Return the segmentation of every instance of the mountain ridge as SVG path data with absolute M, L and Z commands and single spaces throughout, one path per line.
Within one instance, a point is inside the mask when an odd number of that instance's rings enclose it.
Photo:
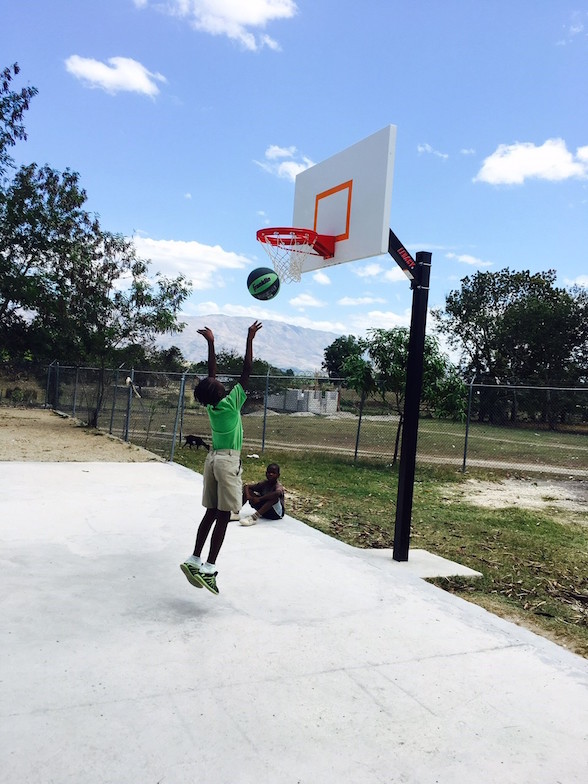
M 256 336 L 254 343 L 254 357 L 265 361 L 274 366 L 283 370 L 291 369 L 295 372 L 325 372 L 320 368 L 324 358 L 324 351 L 341 333 L 311 329 L 269 319 L 262 321 L 263 327 Z M 245 349 L 247 331 L 253 320 L 249 317 L 229 316 L 218 314 L 211 314 L 199 317 L 186 316 L 181 319 L 186 325 L 182 332 L 157 336 L 156 344 L 160 348 L 166 349 L 175 345 L 180 349 L 185 359 L 191 363 L 207 360 L 207 343 L 197 331 L 207 325 L 215 334 L 215 346 L 217 351 L 225 350 L 234 351 L 243 356 Z

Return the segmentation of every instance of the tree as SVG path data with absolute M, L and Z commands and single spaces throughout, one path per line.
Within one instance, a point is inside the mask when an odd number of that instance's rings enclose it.
M 158 334 L 180 329 L 176 316 L 182 303 L 189 294 L 189 287 L 182 275 L 172 280 L 156 274 L 154 283 L 148 278 L 149 262 L 138 258 L 131 240 L 102 230 L 97 219 L 84 209 L 86 195 L 79 185 L 79 174 L 68 171 L 61 173 L 33 164 L 19 169 L 8 189 L 0 194 L 0 320 L 4 344 L 10 346 L 16 360 L 24 342 L 37 360 L 66 358 L 70 363 L 98 363 L 101 367 L 114 358 L 117 348 L 134 343 L 148 344 Z
M 496 273 L 482 272 L 463 279 L 461 290 L 447 294 L 445 311 L 438 309 L 432 312 L 440 332 L 448 337 L 449 344 L 460 350 L 463 369 L 481 380 L 497 383 L 518 383 L 529 381 L 544 383 L 575 382 L 586 368 L 580 365 L 587 352 L 586 296 L 578 286 L 570 291 L 555 287 L 555 270 L 533 274 L 528 271 L 515 272 L 505 269 Z
M 450 344 L 461 351 L 461 362 L 464 373 L 474 375 L 478 381 L 499 385 L 573 385 L 585 382 L 588 374 L 588 291 L 577 286 L 569 290 L 557 287 L 555 270 L 533 274 L 527 271 L 515 272 L 505 269 L 496 273 L 484 272 L 463 279 L 461 290 L 452 292 L 447 296 L 445 311 L 437 310 L 432 312 L 441 333 L 446 335 Z M 485 389 L 480 397 L 478 419 L 483 420 L 487 417 L 492 421 L 516 420 L 520 411 L 526 411 L 531 418 L 535 418 L 537 403 L 536 396 L 514 394 L 501 401 L 496 390 Z M 542 418 L 554 427 L 558 414 L 552 398 L 546 394 L 543 398 Z
M 324 350 L 324 360 L 321 367 L 327 371 L 328 377 L 336 379 L 341 379 L 345 378 L 344 366 L 347 359 L 351 357 L 361 357 L 364 352 L 365 348 L 364 342 L 352 335 L 339 337 Z
M 12 91 L 11 86 L 12 79 L 20 73 L 19 65 L 15 62 L 13 65 L 5 68 L 0 72 L 0 178 L 7 168 L 13 165 L 12 159 L 8 152 L 8 148 L 14 146 L 18 140 L 26 140 L 27 136 L 23 122 L 24 112 L 29 109 L 30 100 L 39 92 L 33 87 L 24 87 L 18 92 Z
M 34 332 L 38 332 L 39 324 L 32 326 L 33 319 L 40 313 L 49 311 L 67 280 L 65 265 L 75 268 L 78 258 L 94 253 L 94 248 L 99 239 L 97 222 L 81 209 L 87 195 L 78 187 L 77 176 L 67 171 L 62 175 L 46 167 L 40 168 L 33 164 L 20 169 L 6 189 L 0 192 L 0 323 L 5 345 L 11 345 L 14 354 L 23 348 L 14 338 L 17 334 L 29 342 Z M 64 302 L 64 312 L 69 313 L 68 303 Z M 32 346 L 37 354 L 40 346 Z
M 401 430 L 403 422 L 406 370 L 408 360 L 409 330 L 405 328 L 396 328 L 391 330 L 377 329 L 368 330 L 368 336 L 365 342 L 368 359 L 351 355 L 344 363 L 343 369 L 350 386 L 357 391 L 362 391 L 362 401 L 366 395 L 377 395 L 399 415 L 395 444 L 394 463 L 397 459 Z M 442 352 L 437 339 L 426 335 L 425 342 L 422 400 L 433 416 L 461 419 L 465 413 L 466 398 L 465 387 L 455 367 Z

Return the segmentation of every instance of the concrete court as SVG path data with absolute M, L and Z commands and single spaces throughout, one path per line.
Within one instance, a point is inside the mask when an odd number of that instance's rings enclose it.
M 585 784 L 588 780 L 588 661 L 425 582 L 408 567 L 380 553 L 348 547 L 292 519 L 245 528 L 231 522 L 219 563 L 219 598 L 189 585 L 178 565 L 191 552 L 200 506 L 201 476 L 179 466 L 162 463 L 7 463 L 0 464 L 0 516 L 2 531 L 2 723 L 0 781 L 9 784 L 171 784 L 200 781 L 210 784 L 434 784 L 510 784 Z

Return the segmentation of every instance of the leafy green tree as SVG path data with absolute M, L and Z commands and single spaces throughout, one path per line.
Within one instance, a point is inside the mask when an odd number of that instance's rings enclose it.
M 154 283 L 149 278 L 149 262 L 137 257 L 132 241 L 101 229 L 97 219 L 84 209 L 86 195 L 79 185 L 79 174 L 68 171 L 59 173 L 47 166 L 40 168 L 33 164 L 19 169 L 10 185 L 0 196 L 0 320 L 3 340 L 17 351 L 22 348 L 23 337 L 37 360 L 61 358 L 76 364 L 98 363 L 101 367 L 116 359 L 116 350 L 125 345 L 151 342 L 156 335 L 181 329 L 176 316 L 182 303 L 189 294 L 189 287 L 182 275 L 172 280 L 156 274 Z
M 37 89 L 33 87 L 23 87 L 18 93 L 12 89 L 11 82 L 20 72 L 20 66 L 16 63 L 11 66 L 4 68 L 0 73 L 0 178 L 8 167 L 12 167 L 13 163 L 7 149 L 14 146 L 16 142 L 27 138 L 23 120 L 24 111 L 28 110 L 31 99 L 38 93 Z
M 585 362 L 588 332 L 586 302 L 586 290 L 577 289 L 570 292 L 562 289 L 555 288 L 544 291 L 541 297 L 531 296 L 524 301 L 515 303 L 505 310 L 498 350 L 505 356 L 512 381 L 537 383 L 545 386 L 560 381 L 576 383 L 585 377 L 587 369 Z
M 409 330 L 405 328 L 369 330 L 365 343 L 368 359 L 351 355 L 342 365 L 350 387 L 362 393 L 362 401 L 366 395 L 379 396 L 383 402 L 398 414 L 398 425 L 395 442 L 394 463 L 397 459 L 404 409 L 406 370 L 408 360 Z M 425 337 L 422 401 L 434 416 L 460 419 L 464 417 L 467 397 L 465 386 L 457 370 L 441 350 L 438 341 L 432 336 Z
M 339 337 L 324 350 L 324 359 L 322 363 L 322 368 L 325 369 L 330 378 L 339 379 L 345 378 L 345 373 L 344 366 L 347 360 L 351 357 L 361 357 L 365 349 L 364 341 L 352 335 Z
M 505 269 L 498 272 L 479 272 L 463 279 L 461 289 L 447 294 L 445 310 L 432 311 L 440 332 L 446 335 L 450 345 L 460 350 L 463 369 L 481 380 L 499 383 L 518 383 L 529 381 L 548 383 L 577 380 L 582 371 L 581 358 L 586 356 L 587 329 L 586 324 L 586 294 L 578 287 L 569 291 L 555 287 L 556 274 L 554 270 L 533 274 L 528 271 L 515 272 Z
M 461 351 L 461 364 L 464 373 L 474 375 L 478 381 L 494 384 L 557 386 L 585 383 L 588 373 L 588 291 L 578 286 L 568 290 L 555 286 L 556 274 L 554 270 L 533 274 L 527 271 L 515 272 L 505 269 L 498 272 L 481 272 L 463 279 L 461 289 L 447 295 L 445 311 L 439 309 L 432 312 L 441 333 L 446 335 L 450 345 Z M 480 397 L 479 420 L 488 418 L 492 421 L 516 420 L 520 411 L 525 410 L 534 419 L 537 398 L 529 395 L 509 395 L 510 412 L 505 411 L 504 402 L 496 390 L 486 389 Z M 557 413 L 549 396 L 543 396 L 542 418 L 554 425 Z
M 186 362 L 182 352 L 178 346 L 173 345 L 167 349 L 161 349 L 151 348 L 147 353 L 147 359 L 148 369 L 155 371 L 174 373 L 181 373 L 186 372 Z
M 38 313 L 54 310 L 60 289 L 71 288 L 65 266 L 76 268 L 79 256 L 92 256 L 99 241 L 99 228 L 97 222 L 81 209 L 87 195 L 78 187 L 77 176 L 68 171 L 61 175 L 46 166 L 41 168 L 32 165 L 20 168 L 7 188 L 0 192 L 0 327 L 5 344 L 10 340 L 14 352 L 21 350 L 22 336 L 38 345 L 29 346 L 37 353 L 42 352 L 40 333 L 40 324 L 31 325 Z M 68 302 L 64 301 L 63 310 L 69 314 Z

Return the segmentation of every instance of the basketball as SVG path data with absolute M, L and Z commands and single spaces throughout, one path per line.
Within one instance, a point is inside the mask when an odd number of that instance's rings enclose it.
M 280 281 L 278 276 L 274 270 L 266 267 L 261 267 L 252 271 L 247 278 L 247 286 L 250 294 L 255 298 L 259 300 L 269 300 L 275 297 L 279 291 L 280 287 Z

